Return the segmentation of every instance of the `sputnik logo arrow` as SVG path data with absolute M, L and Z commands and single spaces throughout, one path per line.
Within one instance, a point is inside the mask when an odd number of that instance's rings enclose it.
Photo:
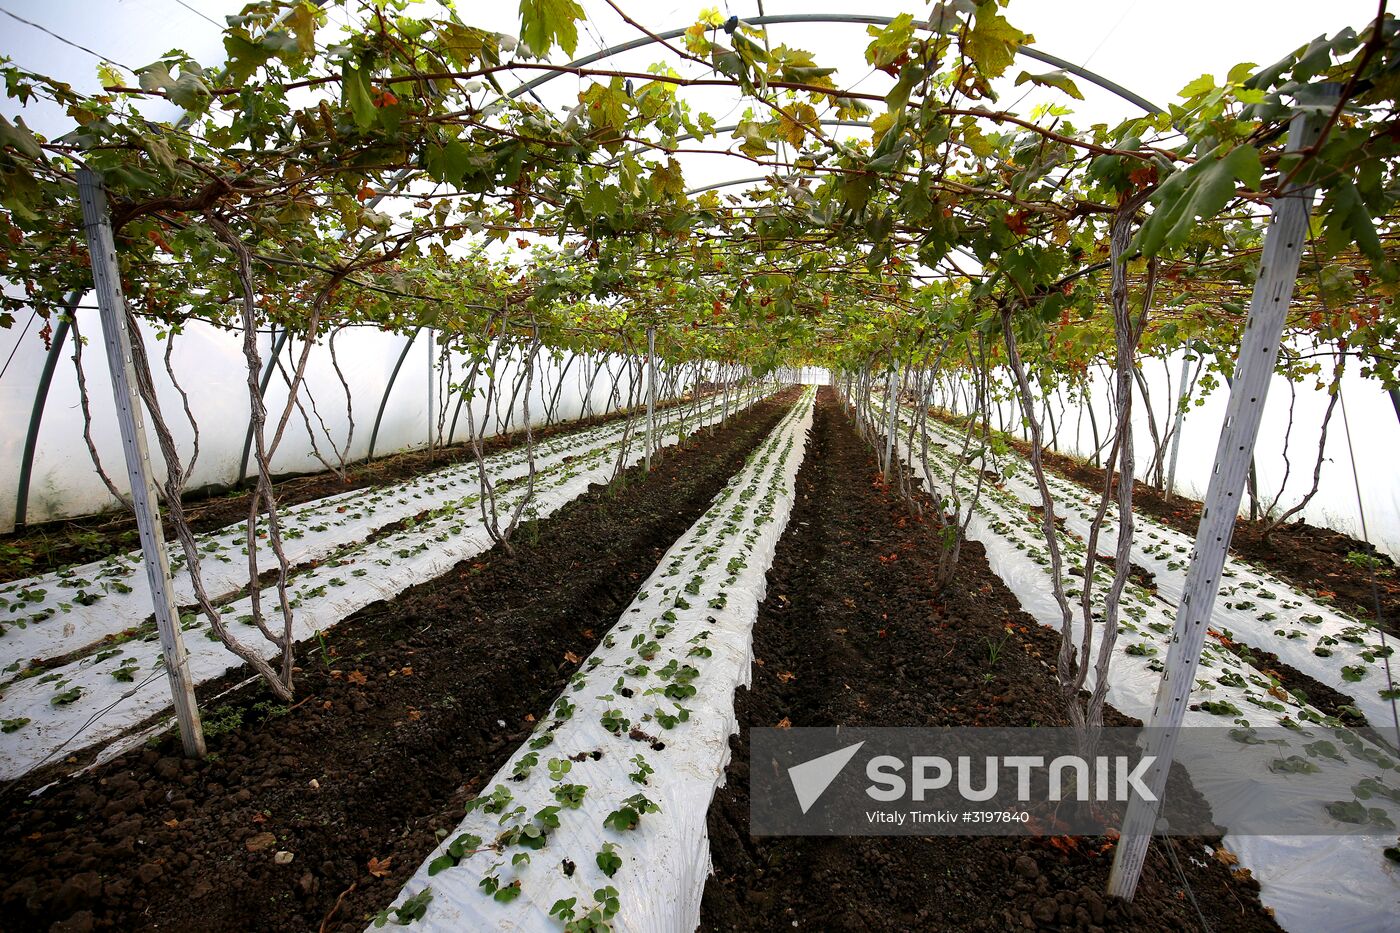
M 789 768 L 789 776 L 803 814 L 807 813 L 863 745 L 863 741 Z

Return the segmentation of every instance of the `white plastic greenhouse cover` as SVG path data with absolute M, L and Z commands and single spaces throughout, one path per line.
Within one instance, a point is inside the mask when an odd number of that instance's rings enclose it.
M 233 484 L 238 480 L 250 409 L 240 334 L 192 321 L 176 339 L 171 363 L 200 429 L 200 451 L 188 488 Z M 61 353 L 43 413 L 27 504 L 27 523 L 91 514 L 117 505 L 100 481 L 84 442 L 71 334 Z M 442 436 L 447 437 L 456 407 L 438 346 L 430 350 L 426 331 L 417 332 L 394 382 L 374 444 L 375 457 L 427 445 L 436 420 L 429 415 L 429 359 L 434 356 L 434 408 L 449 400 Z M 15 328 L 0 332 L 0 360 L 22 342 L 0 387 L 0 415 L 7 427 L 0 442 L 0 532 L 13 528 L 26 431 L 46 356 L 37 350 L 36 337 Z M 347 460 L 361 460 L 367 455 L 380 402 L 409 336 L 352 326 L 336 336 L 336 353 L 351 393 L 354 429 Z M 75 313 L 85 341 L 83 362 L 93 422 L 93 439 L 105 468 L 121 490 L 126 480 L 97 311 L 83 308 Z M 335 462 L 316 415 L 343 448 L 350 424 L 343 390 L 323 339 L 310 355 L 303 394 L 315 400 L 315 412 L 306 404 L 321 452 Z M 141 325 L 161 406 L 184 458 L 191 454 L 193 438 L 179 395 L 160 361 L 166 344 L 145 321 Z M 313 455 L 302 415 L 294 412 L 272 466 L 274 474 L 312 473 L 326 469 Z M 541 424 L 567 355 L 557 361 L 543 348 L 530 404 L 531 422 Z M 566 372 L 555 420 L 572 420 L 584 414 L 583 360 L 579 360 Z M 593 385 L 593 411 L 601 412 L 623 360 L 614 357 Z M 275 370 L 265 395 L 271 423 L 286 403 L 287 381 Z M 496 381 L 507 400 L 519 370 L 518 353 L 498 371 Z M 302 345 L 293 338 L 279 356 L 289 375 Z M 452 379 L 460 381 L 469 366 L 465 354 L 452 353 Z M 463 409 L 453 436 L 456 443 L 468 439 L 467 414 Z M 259 348 L 266 366 L 274 342 L 270 334 L 262 334 Z M 523 398 L 516 401 L 511 430 L 522 428 Z M 631 373 L 622 373 L 619 388 L 624 404 L 629 392 Z M 485 412 L 485 399 L 477 398 L 473 407 L 478 425 Z M 152 456 L 158 474 L 164 476 L 161 457 Z M 643 398 L 644 372 L 635 398 Z
M 1400 470 L 1395 469 L 1395 452 L 1400 449 L 1400 416 L 1380 382 L 1359 374 L 1354 360 L 1342 378 L 1342 399 L 1331 420 L 1318 494 L 1299 515 L 1311 524 L 1363 538 L 1351 452 L 1355 451 L 1355 469 L 1360 481 L 1360 499 L 1371 544 L 1400 560 Z M 1316 391 L 1314 377 L 1298 385 L 1293 429 L 1284 448 L 1290 393 L 1287 379 L 1274 375 L 1255 451 L 1260 497 L 1266 503 L 1272 499 L 1285 475 L 1285 452 L 1291 467 L 1279 510 L 1293 506 L 1310 488 L 1320 429 L 1328 398 L 1325 391 Z M 1215 390 L 1204 394 L 1198 387 L 1184 421 L 1176 482 L 1177 493 L 1200 501 L 1205 492 L 1230 394 L 1223 380 Z M 1182 360 L 1180 351 L 1165 361 L 1144 361 L 1142 366 L 1160 432 L 1169 429 Z M 1094 441 L 1087 410 L 1071 399 L 1063 410 L 1057 393 L 1052 408 L 1058 429 L 1058 451 L 1092 458 Z M 1133 405 L 1134 442 L 1138 480 L 1146 479 L 1152 447 L 1147 411 L 1140 390 L 1135 386 Z M 1090 370 L 1090 392 L 1101 433 L 1109 426 L 1108 387 L 1101 373 Z M 1022 416 L 1014 401 L 1006 400 L 992 416 L 993 425 L 1018 431 Z M 1331 379 L 1331 362 L 1324 360 L 1321 381 Z M 1049 446 L 1050 426 L 1044 422 L 1045 442 Z M 1172 381 L 1170 395 L 1167 388 L 1167 373 Z

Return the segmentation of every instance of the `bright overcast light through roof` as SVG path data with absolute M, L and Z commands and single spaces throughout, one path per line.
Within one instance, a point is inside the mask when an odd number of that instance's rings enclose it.
M 1300 45 L 1300 39 L 1363 26 L 1376 10 L 1369 0 L 1318 3 L 1301 0 L 1180 0 L 1167 10 L 1145 0 L 1013 0 L 1007 10 L 1008 19 L 1035 37 L 1034 47 L 1094 71 L 1163 107 L 1175 99 L 1182 86 L 1205 72 L 1221 76 L 1240 61 L 1268 65 Z M 97 55 L 133 70 L 177 47 L 210 66 L 222 60 L 221 33 L 223 17 L 238 12 L 243 3 L 209 0 L 0 0 L 0 7 L 89 50 L 77 49 L 34 27 L 0 14 L 0 52 L 27 68 L 58 77 L 89 93 L 97 89 Z M 839 68 L 836 84 L 847 89 L 876 91 L 890 82 L 865 65 L 866 27 L 846 24 L 787 24 L 770 26 L 770 40 L 813 52 L 817 62 Z M 749 0 L 715 6 L 726 16 L 753 17 L 764 14 L 895 15 L 928 7 L 881 0 L 853 3 L 835 0 Z M 582 0 L 589 21 L 580 31 L 577 57 L 640 37 L 604 0 Z M 1115 123 L 1141 112 L 1134 105 L 1086 81 L 1077 82 L 1086 100 L 1073 103 L 1077 124 Z M 618 3 L 638 23 L 657 33 L 689 26 L 705 5 L 662 2 Z M 458 4 L 467 22 L 511 35 L 518 34 L 519 22 L 512 2 L 469 2 Z M 686 161 L 687 180 L 698 185 L 758 174 L 718 159 Z M 539 92 L 542 99 L 567 111 L 580 82 L 566 75 Z M 722 125 L 743 115 L 717 103 L 728 93 L 694 92 L 696 107 L 714 114 Z M 1005 92 L 999 106 L 1025 112 L 1049 95 L 1023 87 Z M 612 58 L 613 67 L 641 69 L 666 57 L 653 46 Z M 35 130 L 60 133 L 68 128 L 52 113 L 41 116 L 21 111 Z M 343 16 L 338 4 L 329 4 L 330 20 Z M 13 116 L 15 103 L 7 99 L 1 105 Z M 565 60 L 556 49 L 552 61 Z M 1033 71 L 1047 70 L 1027 61 Z
M 1187 83 L 1203 74 L 1222 76 L 1241 61 L 1266 66 L 1296 48 L 1300 40 L 1362 26 L 1375 9 L 1368 0 L 1351 0 L 1322 4 L 1290 0 L 1263 2 L 1191 0 L 1174 5 L 1169 16 L 1143 0 L 1012 0 L 1006 15 L 1016 26 L 1034 36 L 1034 47 L 1090 70 L 1157 105 L 1168 106 Z M 84 92 L 96 92 L 99 55 L 131 71 L 176 48 L 211 66 L 222 61 L 220 23 L 244 4 L 209 0 L 0 0 L 0 7 L 35 25 L 6 16 L 0 50 L 24 67 L 68 81 Z M 866 24 L 803 22 L 770 25 L 769 40 L 810 51 L 824 67 L 836 67 L 835 84 L 846 90 L 883 95 L 894 82 L 865 63 Z M 1023 58 L 998 83 L 998 108 L 1026 115 L 1047 102 L 1074 110 L 1066 119 L 1082 128 L 1099 122 L 1111 126 L 1142 113 L 1141 107 L 1084 79 L 1075 81 L 1084 99 L 1072 102 L 1053 89 L 1013 83 L 1022 70 L 1040 73 L 1052 68 Z M 582 0 L 588 19 L 581 25 L 575 58 L 640 39 L 642 31 L 619 16 L 619 9 L 652 33 L 686 28 L 704 8 L 664 3 L 609 4 L 606 0 Z M 677 154 L 691 192 L 712 187 L 735 196 L 773 173 L 770 167 L 722 154 L 737 147 L 728 131 L 700 143 L 692 142 Z M 762 15 L 897 15 L 912 8 L 895 0 L 862 3 L 858 10 L 846 0 L 749 0 L 715 7 L 724 15 L 744 18 Z M 738 123 L 752 107 L 736 102 L 730 89 L 697 87 L 679 91 L 695 112 L 708 112 L 722 128 Z M 468 23 L 516 36 L 520 21 L 511 2 L 459 4 Z M 555 74 L 532 95 L 562 117 L 577 104 L 579 91 L 591 78 Z M 19 111 L 8 98 L 0 103 L 7 113 L 20 113 L 32 128 L 53 137 L 71 129 L 71 122 L 43 100 Z M 609 57 L 594 67 L 639 72 L 670 55 L 654 44 Z M 868 129 L 831 125 L 825 129 L 832 138 L 869 139 Z M 332 24 L 361 7 L 361 0 L 325 5 Z M 527 71 L 501 77 L 505 90 L 541 75 Z M 175 115 L 175 108 L 156 100 L 142 105 L 144 113 Z M 682 61 L 676 65 L 689 78 L 704 75 L 697 64 Z M 484 248 L 495 257 L 507 253 L 501 244 L 491 243 Z M 556 48 L 549 61 L 560 64 L 568 59 Z M 962 269 L 978 269 L 978 263 L 964 256 Z M 463 255 L 472 248 L 463 243 L 452 250 Z
M 1159 106 L 1168 106 L 1187 83 L 1203 74 L 1222 76 L 1241 61 L 1266 66 L 1296 48 L 1300 40 L 1362 26 L 1375 7 L 1366 0 L 1326 3 L 1187 0 L 1166 16 L 1143 0 L 1063 0 L 1059 2 L 1013 1 L 1006 12 L 1012 22 L 1035 38 L 1034 47 L 1094 72 Z M 0 7 L 30 22 L 25 24 L 8 15 L 0 50 L 22 66 L 66 80 L 85 92 L 96 92 L 99 55 L 130 72 L 177 48 L 212 66 L 222 61 L 220 23 L 244 4 L 214 0 L 55 0 L 0 0 Z M 768 26 L 770 42 L 807 50 L 825 67 L 836 67 L 835 83 L 845 90 L 883 95 L 894 81 L 866 64 L 867 24 L 798 22 Z M 604 0 L 582 0 L 588 18 L 581 25 L 575 58 L 643 38 L 642 28 L 656 35 L 687 27 L 703 8 L 663 3 L 610 4 Z M 1065 119 L 1083 128 L 1099 122 L 1110 126 L 1143 113 L 1140 106 L 1085 79 L 1075 82 L 1085 99 L 1072 102 L 1053 89 L 1013 83 L 1023 70 L 1039 73 L 1052 67 L 1022 59 L 997 83 L 1000 109 L 1026 115 L 1048 102 L 1074 111 Z M 771 167 L 728 155 L 737 147 L 728 131 L 685 146 L 676 154 L 691 192 L 714 188 L 733 197 L 773 175 Z M 754 0 L 717 7 L 725 16 L 852 15 L 895 16 L 910 9 L 896 0 L 862 3 L 858 11 L 846 0 Z M 709 112 L 720 127 L 732 127 L 754 110 L 736 101 L 728 88 L 691 87 L 679 91 L 695 112 Z M 520 21 L 511 2 L 461 4 L 467 22 L 508 35 L 517 35 Z M 580 89 L 593 79 L 553 74 L 532 96 L 562 116 L 576 106 Z M 19 111 L 8 98 L 0 106 L 24 116 L 31 127 L 52 137 L 71 129 L 71 122 L 45 101 Z M 609 57 L 593 67 L 641 73 L 669 55 L 655 43 Z M 869 139 L 868 129 L 830 124 L 824 129 L 833 139 Z M 325 6 L 333 24 L 364 5 L 359 0 Z M 175 108 L 156 100 L 142 105 L 143 113 L 175 116 Z M 527 71 L 501 77 L 506 90 L 541 74 Z M 698 64 L 683 62 L 677 65 L 687 77 L 704 76 Z M 493 241 L 483 248 L 494 258 L 509 254 L 507 247 Z M 454 254 L 465 255 L 477 248 L 464 242 L 451 247 Z M 981 265 L 964 254 L 961 269 L 976 270 Z M 556 48 L 549 61 L 560 64 L 568 59 Z M 1208 13 L 1210 28 L 1200 27 Z

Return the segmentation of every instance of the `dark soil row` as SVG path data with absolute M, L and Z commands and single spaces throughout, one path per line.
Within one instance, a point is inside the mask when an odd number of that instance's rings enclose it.
M 203 762 L 184 760 L 172 738 L 48 789 L 35 799 L 16 786 L 0 797 L 0 864 L 6 865 L 0 901 L 4 930 L 164 929 L 214 931 L 364 930 L 368 918 L 389 903 L 444 832 L 458 824 L 464 803 L 511 753 L 628 603 L 669 546 L 691 525 L 791 404 L 790 395 L 759 404 L 711 436 L 706 432 L 659 458 L 649 475 L 635 468 L 613 487 L 596 487 L 552 516 L 518 532 L 513 556 L 497 548 L 393 599 L 367 608 L 330 631 L 324 654 L 315 642 L 300 645 L 299 701 L 289 709 L 251 688 L 205 712 L 211 755 Z
M 1103 896 L 1113 852 L 1113 840 L 1101 838 L 918 837 L 754 837 L 749 834 L 749 728 L 764 726 L 1019 726 L 1067 724 L 1051 666 L 1058 637 L 1035 623 L 991 571 L 979 544 L 965 544 L 956 583 L 939 595 L 930 583 L 937 562 L 928 529 L 911 518 L 900 497 L 880 484 L 876 464 L 827 389 L 822 391 L 808 453 L 797 481 L 797 503 L 768 579 L 769 591 L 755 626 L 753 687 L 737 698 L 741 733 L 731 741 L 733 760 L 708 816 L 715 873 L 704 892 L 703 930 L 849 930 L 853 931 L 1061 929 L 1066 930 L 1180 931 L 1202 928 L 1187 887 L 1213 930 L 1277 930 L 1257 898 L 1257 885 L 1245 874 L 1203 854 L 1209 839 L 1179 838 L 1171 843 L 1186 876 L 1178 875 L 1160 844 L 1153 845 L 1136 900 L 1130 905 Z M 1108 725 L 1134 724 L 1110 710 Z M 1172 793 L 1191 792 L 1177 778 Z
M 140 546 L 133 514 L 125 509 L 92 516 L 48 522 L 0 536 L 0 583 L 134 550 Z M 278 505 L 283 508 L 346 492 L 406 481 L 425 473 L 473 459 L 471 445 L 459 441 L 450 447 L 406 451 L 348 465 L 344 479 L 330 471 L 286 477 L 275 484 Z M 212 532 L 247 519 L 251 491 L 244 488 L 208 487 L 187 493 L 182 499 L 188 521 L 196 533 Z M 600 425 L 637 413 L 635 409 L 533 429 L 535 441 Z M 483 444 L 483 453 L 488 455 L 525 444 L 524 429 L 490 437 Z M 173 540 L 174 530 L 168 519 L 165 523 L 166 540 Z M 690 401 L 674 401 L 657 406 L 662 411 Z
M 1299 696 L 1325 714 L 1336 717 L 1346 724 L 1352 726 L 1367 726 L 1367 718 L 1356 709 L 1354 699 L 1283 662 L 1275 653 L 1236 641 L 1223 646 L 1262 673 L 1275 679 L 1292 694 Z

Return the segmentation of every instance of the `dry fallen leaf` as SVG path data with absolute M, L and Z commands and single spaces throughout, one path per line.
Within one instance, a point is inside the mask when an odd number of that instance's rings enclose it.
M 792 725 L 789 717 L 785 717 L 776 724 L 775 728 L 782 729 L 790 729 Z
M 1230 866 L 1238 863 L 1238 857 L 1229 851 L 1222 848 L 1217 848 L 1214 853 L 1215 859 L 1223 865 Z
M 564 654 L 564 659 L 571 664 L 576 664 L 580 663 L 582 659 L 578 655 L 571 651 L 566 651 Z
M 179 820 L 177 818 L 173 818 L 169 820 L 163 821 L 163 825 L 167 827 L 172 829 L 177 828 L 179 824 Z
M 357 670 L 348 674 L 346 679 L 352 684 L 363 685 L 367 683 L 367 676 L 361 671 Z
M 409 708 L 407 712 L 407 716 L 410 721 L 418 721 L 422 716 L 422 711 L 413 708 Z
M 790 671 L 785 671 L 777 674 L 777 678 L 780 682 L 785 684 L 795 680 L 797 675 Z
M 381 860 L 372 856 L 368 862 L 368 871 L 373 877 L 382 878 L 389 874 L 392 857 L 387 857 Z
M 527 713 L 525 717 L 525 721 L 531 723 L 536 722 L 536 717 L 532 714 Z
M 405 666 L 400 669 L 399 673 L 403 676 L 408 677 L 413 675 L 413 668 L 410 666 Z

